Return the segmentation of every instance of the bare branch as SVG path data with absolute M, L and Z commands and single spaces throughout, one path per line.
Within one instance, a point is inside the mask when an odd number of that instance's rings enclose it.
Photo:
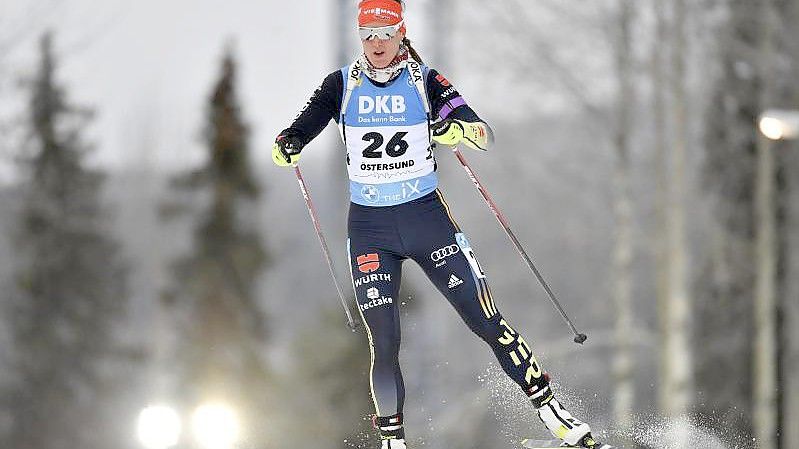
M 590 100 L 588 94 L 590 90 L 584 82 L 580 80 L 573 70 L 569 70 L 556 56 L 556 52 L 554 48 L 555 43 L 535 31 L 534 26 L 532 31 L 525 33 L 529 43 L 525 48 L 531 53 L 528 57 L 516 59 L 530 73 L 540 72 L 542 68 L 554 76 L 560 83 L 568 95 L 586 111 L 600 120 L 605 120 L 603 109 Z M 504 21 L 508 30 L 531 30 L 530 24 L 525 17 L 520 14 L 500 14 L 499 18 Z M 521 0 L 514 0 L 519 9 L 523 9 Z M 545 64 L 540 64 L 541 60 Z

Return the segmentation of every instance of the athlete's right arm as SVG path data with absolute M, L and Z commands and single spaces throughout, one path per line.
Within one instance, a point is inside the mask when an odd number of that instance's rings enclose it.
M 325 128 L 332 118 L 338 121 L 342 100 L 344 81 L 341 71 L 337 70 L 326 77 L 294 120 L 290 127 L 280 132 L 275 141 L 272 152 L 273 160 L 277 165 L 286 166 L 296 163 L 299 158 L 300 151 Z

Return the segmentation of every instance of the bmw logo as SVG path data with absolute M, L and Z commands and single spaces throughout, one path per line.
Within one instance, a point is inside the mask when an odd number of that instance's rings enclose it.
M 376 203 L 379 199 L 379 191 L 377 187 L 373 185 L 364 185 L 361 190 L 361 194 L 368 202 L 372 203 Z

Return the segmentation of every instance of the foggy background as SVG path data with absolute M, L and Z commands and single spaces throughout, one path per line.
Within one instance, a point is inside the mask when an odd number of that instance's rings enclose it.
M 324 2 L 0 0 L 0 448 L 141 449 L 136 424 L 144 407 L 160 404 L 174 408 L 184 426 L 173 448 L 377 448 L 380 444 L 370 422 L 367 336 L 349 330 L 292 171 L 270 163 L 271 145 L 327 75 L 359 55 L 355 0 Z M 799 148 L 795 140 L 767 141 L 757 130 L 758 117 L 766 108 L 799 109 L 799 0 L 536 0 L 407 0 L 407 33 L 426 64 L 442 72 L 495 132 L 497 143 L 487 154 L 462 150 L 587 341 L 579 346 L 453 156 L 444 148 L 437 152 L 441 189 L 488 275 L 499 310 L 523 334 L 554 381 L 558 398 L 605 442 L 631 448 L 788 448 L 799 438 L 799 342 L 798 192 Z M 406 432 L 410 448 L 518 448 L 522 438 L 549 438 L 528 402 L 416 266 L 406 262 L 401 295 Z M 343 146 L 331 125 L 303 151 L 301 167 L 333 253 L 336 273 L 353 305 L 345 247 L 348 198 Z M 198 442 L 193 424 L 197 407 L 209 402 L 226 405 L 236 415 L 239 431 L 233 446 L 209 438 Z M 202 427 L 212 430 L 228 416 L 218 414 Z

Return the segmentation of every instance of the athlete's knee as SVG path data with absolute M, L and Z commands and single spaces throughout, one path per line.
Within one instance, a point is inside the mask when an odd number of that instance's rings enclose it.
M 502 334 L 502 327 L 500 323 L 504 320 L 500 313 L 496 313 L 489 318 L 482 316 L 476 316 L 464 317 L 464 320 L 470 330 L 480 338 L 490 345 L 494 346 L 498 341 Z
M 378 333 L 372 335 L 371 343 L 374 356 L 377 361 L 389 361 L 396 360 L 398 357 L 400 345 L 400 338 L 390 333 Z

